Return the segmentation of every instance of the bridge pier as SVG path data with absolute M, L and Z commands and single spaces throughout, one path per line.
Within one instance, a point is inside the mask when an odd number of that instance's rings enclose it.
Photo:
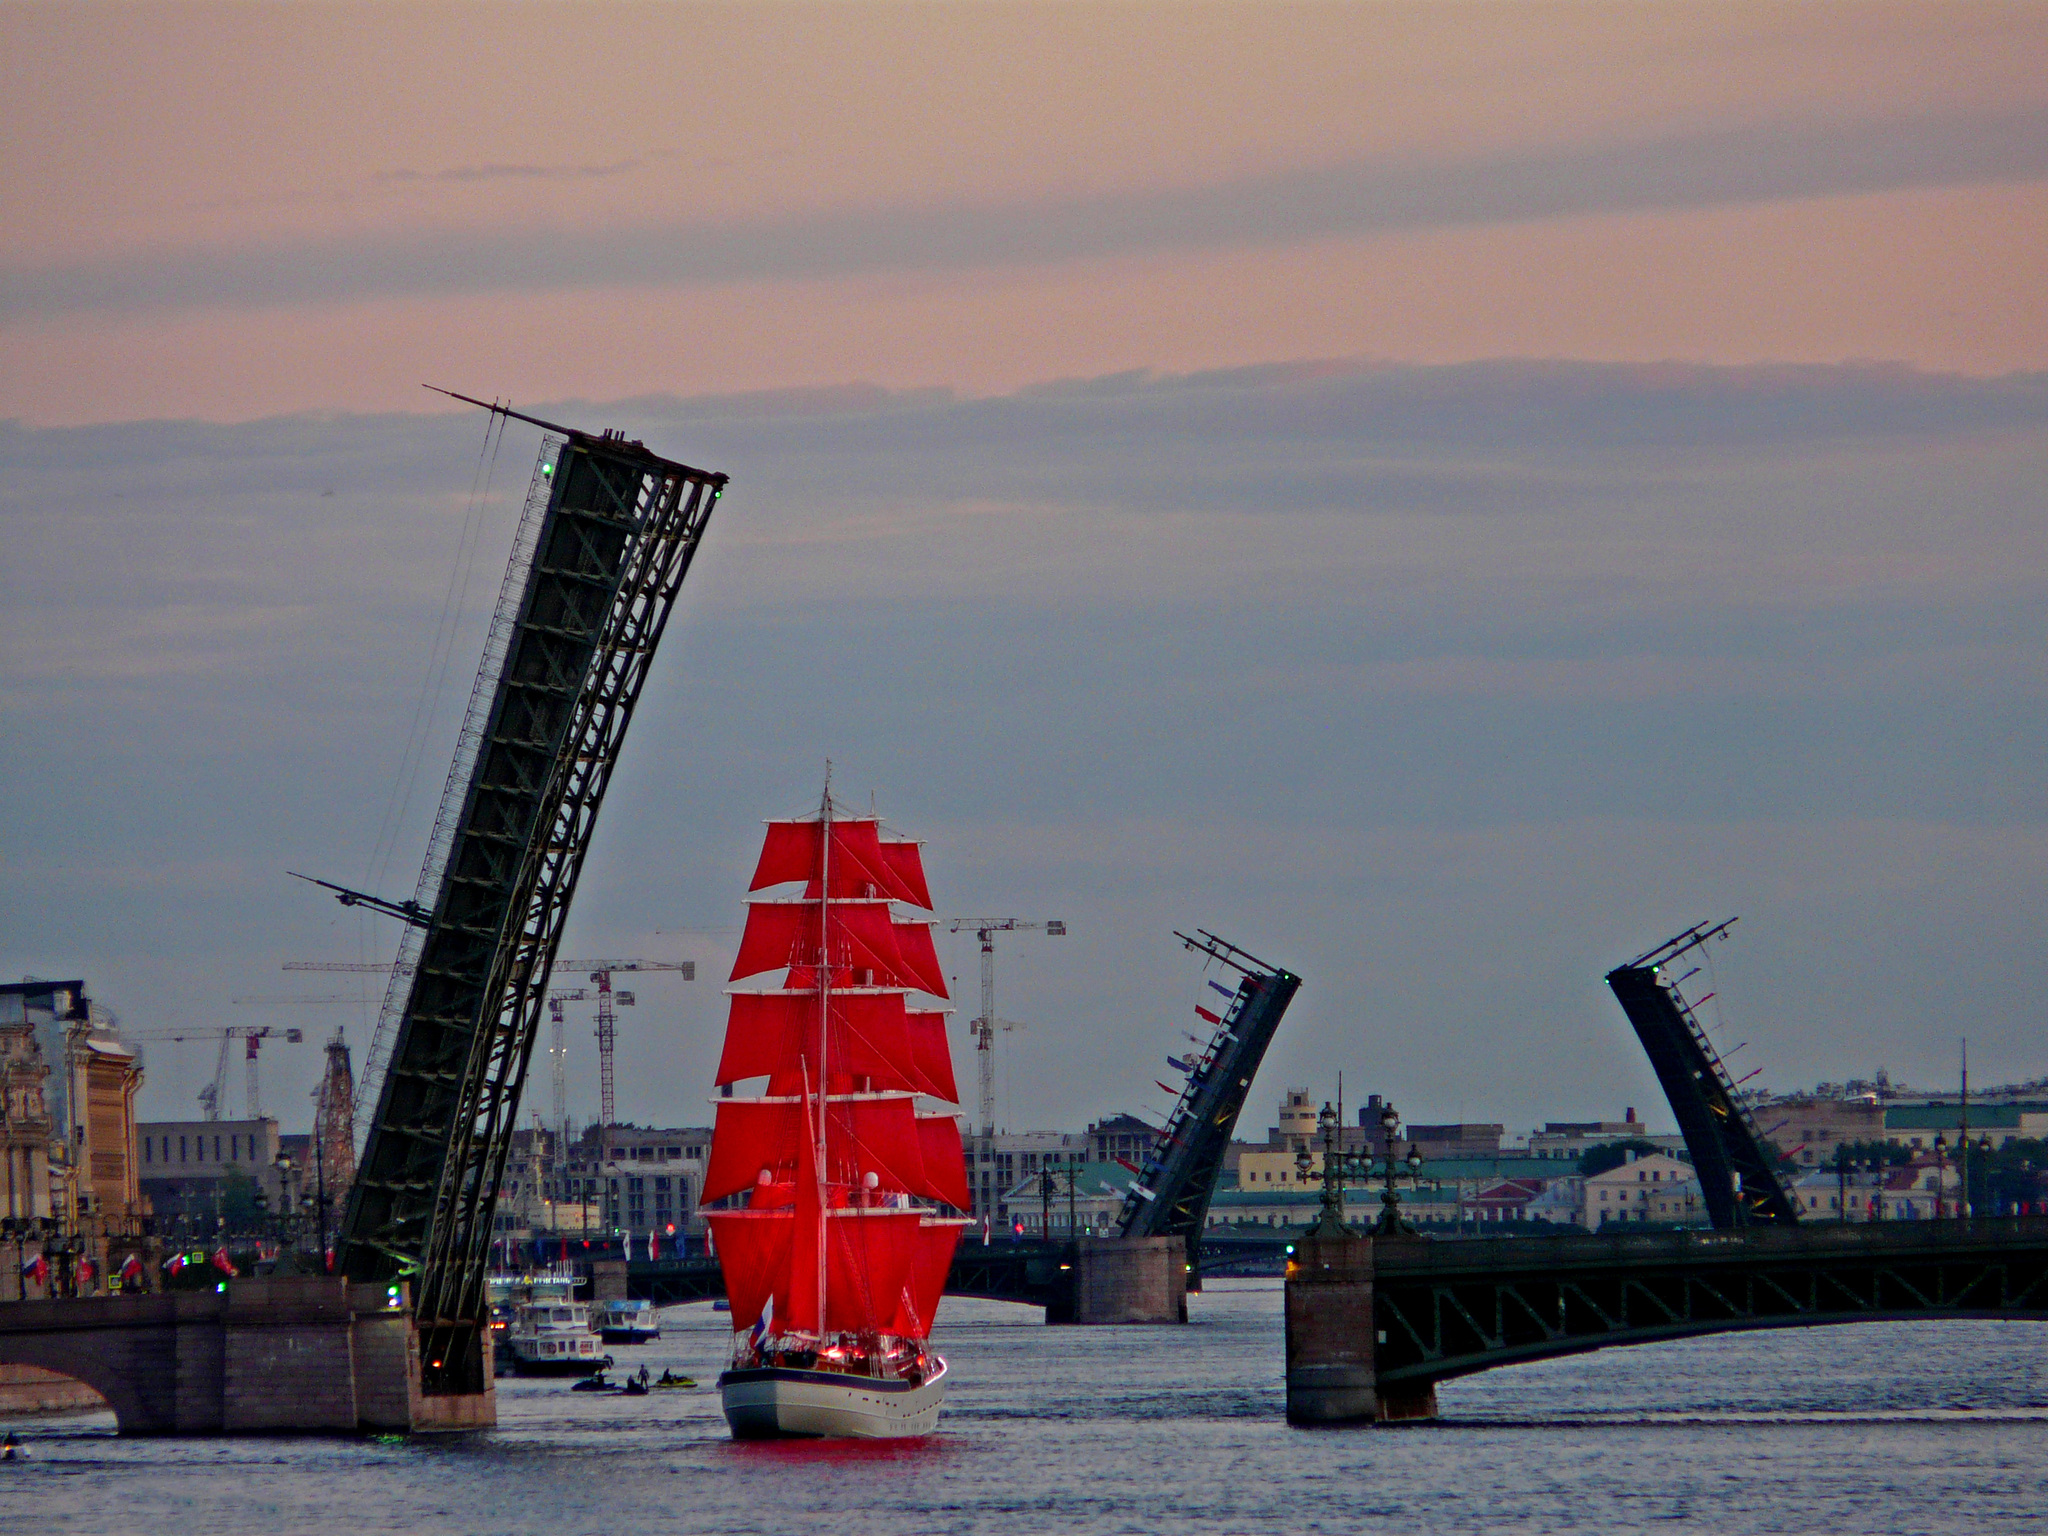
M 1113 1325 L 1186 1323 L 1187 1319 L 1187 1265 L 1185 1240 L 1175 1236 L 1135 1238 L 1081 1238 L 1067 1247 L 1059 1284 L 1046 1299 L 1047 1324 Z
M 0 1364 L 33 1366 L 85 1384 L 108 1401 L 123 1435 L 404 1432 L 485 1428 L 495 1424 L 495 1396 L 487 1359 L 482 1392 L 452 1396 L 422 1394 L 418 1335 L 404 1286 L 353 1285 L 341 1277 L 275 1276 L 234 1279 L 223 1290 L 11 1303 L 0 1307 Z
M 1302 1239 L 1289 1263 L 1285 1285 L 1286 1413 L 1290 1424 L 1307 1425 L 1432 1420 L 1438 1411 L 1433 1383 L 1385 1388 L 1378 1378 L 1374 1305 L 1375 1247 L 1373 1238 L 1350 1236 Z

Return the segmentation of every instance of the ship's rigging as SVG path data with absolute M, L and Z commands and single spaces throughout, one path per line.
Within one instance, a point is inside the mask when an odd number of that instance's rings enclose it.
M 955 1114 L 919 1112 L 918 1099 L 958 1100 L 942 1009 L 912 1005 L 914 997 L 947 998 L 928 919 L 898 917 L 897 905 L 930 911 L 931 901 L 917 843 L 883 836 L 879 820 L 838 816 L 827 791 L 816 819 L 770 822 L 751 892 L 802 883 L 798 896 L 752 897 L 732 981 L 783 971 L 783 986 L 734 992 L 717 1081 L 725 1087 L 766 1079 L 759 1095 L 721 1098 L 703 1193 L 706 1204 L 744 1196 L 746 1208 L 709 1214 L 742 1358 L 773 1359 L 801 1350 L 807 1358 L 917 1369 L 961 1226 L 924 1201 L 964 1208 L 968 1202 L 961 1135 Z

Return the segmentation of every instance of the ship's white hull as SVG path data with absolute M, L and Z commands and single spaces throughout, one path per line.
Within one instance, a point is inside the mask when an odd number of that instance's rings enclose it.
M 719 1380 L 725 1414 L 735 1438 L 812 1437 L 900 1438 L 926 1436 L 935 1430 L 945 1394 L 946 1364 L 935 1358 L 936 1370 L 920 1384 L 835 1373 L 772 1367 L 727 1371 Z

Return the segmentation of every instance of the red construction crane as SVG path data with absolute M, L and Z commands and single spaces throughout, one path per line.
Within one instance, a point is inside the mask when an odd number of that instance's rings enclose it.
M 265 1039 L 278 1038 L 287 1043 L 300 1043 L 303 1039 L 302 1029 L 242 1025 L 187 1030 L 153 1031 L 123 1031 L 123 1039 L 139 1041 L 181 1042 L 191 1040 L 219 1040 L 219 1053 L 213 1080 L 198 1092 L 205 1120 L 220 1119 L 220 1101 L 224 1093 L 232 1040 L 239 1038 L 246 1041 L 246 1112 L 250 1119 L 261 1116 L 258 1073 L 260 1047 Z
M 570 959 L 558 961 L 553 969 L 558 976 L 584 972 L 596 988 L 597 1015 L 596 1026 L 600 1060 L 601 1125 L 608 1126 L 615 1120 L 615 1075 L 616 1007 L 636 1005 L 633 992 L 613 989 L 610 979 L 615 972 L 676 972 L 686 980 L 695 980 L 696 961 L 664 961 L 636 958 Z M 550 991 L 551 1013 L 558 1030 L 553 1057 L 556 1126 L 562 1126 L 566 1113 L 566 1066 L 559 1031 L 562 1020 L 560 1002 L 585 998 L 582 989 Z M 336 962 L 290 961 L 282 963 L 283 970 L 377 974 L 391 974 L 392 964 Z

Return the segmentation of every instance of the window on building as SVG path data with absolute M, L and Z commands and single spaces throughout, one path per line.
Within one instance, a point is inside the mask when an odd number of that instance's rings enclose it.
M 144 1138 L 142 1143 L 143 1147 L 145 1163 L 153 1162 L 153 1141 L 149 1138 Z

